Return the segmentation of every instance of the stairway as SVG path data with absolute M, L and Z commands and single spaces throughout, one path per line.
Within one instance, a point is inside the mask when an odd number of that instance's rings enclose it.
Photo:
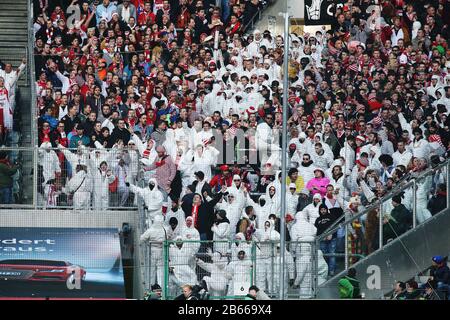
M 425 222 L 384 246 L 383 250 L 379 250 L 353 265 L 357 272 L 357 278 L 360 282 L 361 291 L 365 294 L 365 299 L 379 299 L 391 292 L 396 281 L 406 281 L 414 277 L 419 273 L 428 268 L 431 264 L 431 258 L 436 255 L 448 256 L 450 252 L 450 213 L 450 209 L 446 209 Z M 319 286 L 318 291 L 317 298 L 322 299 L 335 299 L 339 298 L 338 289 L 338 282 L 348 271 L 344 271 Z
M 0 60 L 6 63 L 11 63 L 14 70 L 20 65 L 23 58 L 27 57 L 27 66 L 18 81 L 16 95 L 16 106 L 14 112 L 14 122 L 13 131 L 10 135 L 10 147 L 32 147 L 32 117 L 31 84 L 35 82 L 30 78 L 30 60 L 28 49 L 28 36 L 29 32 L 28 23 L 28 0 L 0 0 Z M 20 198 L 17 203 L 24 204 L 31 204 L 32 196 L 33 184 L 28 182 L 32 181 L 32 172 L 33 160 L 31 151 L 22 151 L 18 153 L 13 153 L 22 164 L 21 177 L 19 183 L 23 186 L 20 192 Z

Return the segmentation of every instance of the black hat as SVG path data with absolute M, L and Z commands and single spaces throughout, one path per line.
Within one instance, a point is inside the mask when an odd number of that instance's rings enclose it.
M 202 171 L 198 171 L 193 174 L 198 177 L 202 180 L 203 180 L 205 176 L 203 172 Z
M 162 288 L 157 284 L 155 284 L 151 286 L 151 290 L 153 291 L 162 290 Z
M 396 202 L 396 203 L 400 204 L 402 203 L 402 199 L 401 195 L 397 195 L 392 197 L 392 201 Z
M 226 211 L 224 210 L 218 210 L 217 213 L 222 219 L 226 217 Z

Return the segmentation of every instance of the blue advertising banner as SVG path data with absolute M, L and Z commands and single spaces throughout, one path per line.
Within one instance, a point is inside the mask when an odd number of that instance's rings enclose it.
M 121 256 L 119 233 L 117 229 L 91 228 L 9 228 L 0 228 L 0 297 L 60 298 L 125 298 L 124 280 Z

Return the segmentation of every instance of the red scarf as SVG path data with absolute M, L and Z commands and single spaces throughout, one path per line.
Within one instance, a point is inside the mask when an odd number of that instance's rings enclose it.
M 197 221 L 198 217 L 198 213 L 199 205 L 193 205 L 191 213 L 193 220 L 195 228 L 198 228 L 198 224 Z

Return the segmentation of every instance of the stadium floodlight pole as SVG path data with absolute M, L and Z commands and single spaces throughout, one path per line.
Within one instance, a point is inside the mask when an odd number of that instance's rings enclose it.
M 288 68 L 289 46 L 289 14 L 286 7 L 286 11 L 284 14 L 284 54 L 283 65 L 284 69 L 283 80 L 283 111 L 282 134 L 282 162 L 281 195 L 280 231 L 280 275 L 279 279 L 280 283 L 279 285 L 280 291 L 280 300 L 286 299 L 285 292 L 285 256 L 286 246 L 285 225 L 286 203 L 286 182 L 287 160 L 287 142 L 288 98 Z

